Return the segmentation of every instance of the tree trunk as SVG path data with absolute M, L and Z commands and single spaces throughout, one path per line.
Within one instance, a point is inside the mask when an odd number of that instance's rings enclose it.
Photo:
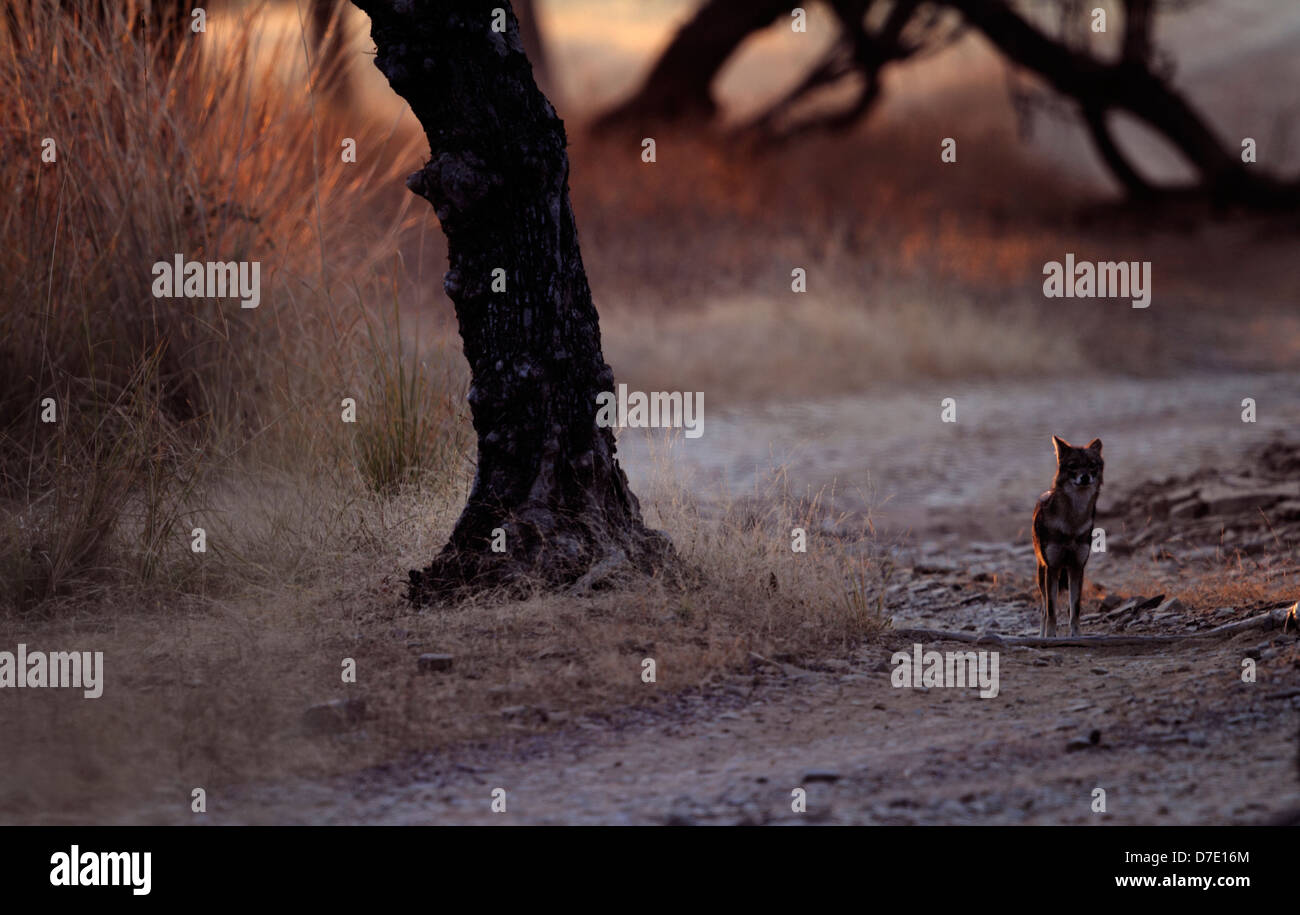
M 558 100 L 557 88 L 549 65 L 549 61 L 534 0 L 517 0 L 513 5 L 519 22 L 520 36 L 525 53 L 531 63 L 535 82 L 540 90 L 551 100 Z M 561 110 L 563 108 L 563 100 L 559 98 Z
M 371 19 L 377 66 L 423 124 L 431 149 L 431 161 L 407 179 L 408 188 L 431 201 L 448 241 L 449 265 L 443 287 L 453 301 L 472 377 L 469 399 L 478 447 L 477 471 L 469 498 L 448 543 L 427 569 L 410 572 L 410 599 L 417 604 L 453 598 L 465 591 L 538 582 L 551 587 L 602 578 L 621 568 L 649 574 L 673 556 L 667 537 L 644 526 L 637 502 L 616 459 L 613 431 L 596 425 L 597 394 L 613 390 L 613 373 L 602 357 L 597 316 L 582 263 L 568 189 L 567 141 L 562 123 L 535 84 L 512 11 L 502 0 L 353 0 Z M 493 32 L 493 9 L 506 9 L 507 31 Z M 493 272 L 503 268 L 507 291 L 493 292 Z
M 790 11 L 795 4 L 778 0 L 706 0 L 695 16 L 678 31 L 637 92 L 629 99 L 600 118 L 593 127 L 601 131 L 617 130 L 631 124 L 678 121 L 703 121 L 712 117 L 717 109 L 710 92 L 713 79 L 734 50 L 751 34 L 771 24 L 781 13 Z

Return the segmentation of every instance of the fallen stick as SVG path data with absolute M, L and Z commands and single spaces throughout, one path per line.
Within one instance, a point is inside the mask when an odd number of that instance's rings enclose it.
M 978 634 L 967 632 L 923 629 L 902 629 L 889 631 L 895 636 L 910 639 L 949 640 L 972 643 L 986 643 L 1037 648 L 1088 647 L 1157 647 L 1186 641 L 1205 640 L 1228 637 L 1251 630 L 1280 628 L 1285 625 L 1289 617 L 1294 625 L 1294 606 L 1274 610 L 1243 620 L 1232 622 L 1207 631 L 1162 635 L 1097 635 L 1053 638 L 1008 636 L 991 633 Z

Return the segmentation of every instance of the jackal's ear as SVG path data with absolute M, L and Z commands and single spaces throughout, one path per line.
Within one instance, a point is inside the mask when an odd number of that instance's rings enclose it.
M 1059 437 L 1053 435 L 1052 440 L 1056 456 L 1059 462 L 1064 455 L 1074 448 L 1065 440 Z
M 1099 438 L 1095 438 L 1085 447 L 1089 450 L 1094 451 L 1100 454 L 1102 450 L 1102 443 Z

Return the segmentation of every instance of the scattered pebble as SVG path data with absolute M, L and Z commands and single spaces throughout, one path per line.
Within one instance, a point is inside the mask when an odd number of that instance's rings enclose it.
M 455 658 L 449 654 L 426 653 L 419 656 L 417 663 L 418 670 L 423 672 L 442 671 L 451 670 Z
M 806 784 L 813 783 L 833 783 L 838 781 L 843 777 L 840 773 L 834 770 L 826 769 L 810 769 L 804 772 L 802 779 L 802 783 Z

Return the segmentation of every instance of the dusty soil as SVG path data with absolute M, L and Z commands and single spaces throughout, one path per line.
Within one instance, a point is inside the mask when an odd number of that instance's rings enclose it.
M 1189 642 L 1170 650 L 978 647 L 1000 651 L 1000 693 L 984 700 L 975 689 L 895 688 L 890 684 L 889 654 L 912 644 L 893 639 L 812 670 L 754 660 L 754 669 L 651 707 L 584 721 L 545 736 L 501 741 L 430 759 L 408 761 L 329 782 L 252 786 L 213 801 L 209 819 L 217 822 L 438 824 L 503 823 L 729 824 L 1248 823 L 1265 821 L 1298 803 L 1294 766 L 1300 657 L 1294 633 L 1251 633 L 1220 643 Z M 1034 611 L 1022 601 L 1005 604 L 997 593 L 961 599 L 952 575 L 916 575 L 913 593 L 929 593 L 936 617 L 959 608 L 963 619 L 1018 614 L 1019 629 L 1031 629 Z M 1241 682 L 1241 661 L 1248 656 L 1260 657 L 1257 683 Z M 792 790 L 807 789 L 807 812 L 791 812 Z M 492 790 L 506 789 L 507 812 L 491 813 Z M 1092 813 L 1094 789 L 1106 791 L 1106 813 Z M 925 647 L 950 650 L 969 647 L 933 639 Z
M 506 723 L 513 735 L 327 780 L 251 785 L 212 795 L 205 823 L 447 823 L 955 824 L 1213 824 L 1269 822 L 1300 807 L 1297 767 L 1300 696 L 1300 644 L 1294 623 L 1225 637 L 1152 646 L 1027 647 L 1008 645 L 1001 637 L 1037 634 L 1032 552 L 1006 494 L 1015 491 L 1024 507 L 1051 478 L 1046 432 L 1011 429 L 1006 443 L 994 431 L 1053 395 L 1006 388 L 977 400 L 969 425 L 955 433 L 918 418 L 924 397 L 881 398 L 852 434 L 826 418 L 850 407 L 823 403 L 782 425 L 771 418 L 782 409 L 713 421 L 711 450 L 694 460 L 697 481 L 730 469 L 751 474 L 775 439 L 811 442 L 792 478 L 814 486 L 854 460 L 881 468 L 894 517 L 921 521 L 894 548 L 898 565 L 881 605 L 896 627 L 983 634 L 976 646 L 932 636 L 924 649 L 998 651 L 999 695 L 982 699 L 975 688 L 899 688 L 891 685 L 891 655 L 917 641 L 897 631 L 848 655 L 802 666 L 754 656 L 750 670 L 687 687 L 661 678 L 643 705 L 538 728 Z M 1260 377 L 1101 385 L 1082 400 L 1064 401 L 1061 434 L 1103 435 L 1108 464 L 1101 522 L 1110 526 L 1112 548 L 1090 563 L 1084 634 L 1165 634 L 1199 632 L 1295 603 L 1300 519 L 1291 517 L 1300 448 L 1275 438 L 1297 414 L 1295 378 Z M 1237 395 L 1285 390 L 1261 425 L 1235 429 Z M 133 814 L 132 821 L 195 822 L 156 810 Z M 807 790 L 807 812 L 791 809 L 796 787 Z M 496 788 L 505 789 L 506 812 L 491 810 Z M 1255 682 L 1243 681 L 1244 662 L 1256 665 Z M 1098 788 L 1105 792 L 1105 812 L 1093 812 Z M 915 457 L 911 470 L 886 458 Z

